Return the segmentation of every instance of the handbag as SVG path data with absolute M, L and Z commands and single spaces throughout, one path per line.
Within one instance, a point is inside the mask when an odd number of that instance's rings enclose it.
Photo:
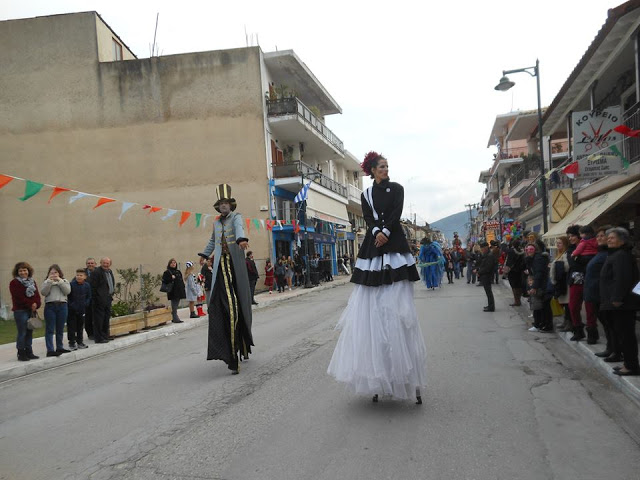
M 32 313 L 31 317 L 28 319 L 27 323 L 27 327 L 29 330 L 33 330 L 38 329 L 43 327 L 43 323 L 39 316 L 37 311 Z
M 172 291 L 174 284 L 173 280 L 172 282 L 166 282 L 168 283 L 162 282 L 160 289 L 160 292 L 166 293 L 170 293 Z

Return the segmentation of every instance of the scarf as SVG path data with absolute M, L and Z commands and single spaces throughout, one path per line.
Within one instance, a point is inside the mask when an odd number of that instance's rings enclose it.
M 21 277 L 16 277 L 16 278 L 26 289 L 26 296 L 29 297 L 33 297 L 35 293 L 36 289 L 35 282 L 32 277 L 25 279 Z

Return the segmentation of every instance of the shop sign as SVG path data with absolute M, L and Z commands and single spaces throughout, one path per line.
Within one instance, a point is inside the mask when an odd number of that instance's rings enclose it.
M 560 222 L 569 213 L 573 210 L 573 192 L 571 188 L 566 189 L 555 189 L 551 191 L 551 213 L 550 222 L 555 223 Z
M 620 106 L 613 106 L 605 109 L 577 112 L 572 112 L 573 148 L 573 155 L 574 161 L 579 161 L 591 155 L 595 154 L 614 155 L 609 147 L 615 144 L 619 139 L 621 134 L 614 131 L 614 128 L 620 124 L 622 117 L 622 110 Z M 582 176 L 583 165 L 581 163 L 579 176 Z
M 600 178 L 609 175 L 619 174 L 623 172 L 623 162 L 621 157 L 616 155 L 611 154 L 609 155 L 598 154 L 596 155 L 591 155 L 578 161 L 578 178 Z

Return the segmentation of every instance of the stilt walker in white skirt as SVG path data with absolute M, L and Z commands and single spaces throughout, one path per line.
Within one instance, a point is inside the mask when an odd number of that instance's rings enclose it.
M 422 404 L 420 389 L 426 385 L 426 348 L 417 317 L 413 293 L 413 282 L 418 281 L 419 277 L 414 259 L 400 223 L 404 198 L 404 189 L 400 184 L 389 181 L 387 159 L 375 152 L 369 152 L 361 165 L 363 171 L 374 179 L 373 186 L 364 191 L 361 198 L 363 214 L 368 227 L 365 239 L 359 251 L 351 280 L 356 285 L 337 326 L 342 330 L 327 372 L 341 382 L 345 383 L 357 394 L 372 395 L 375 403 L 381 395 L 406 400 L 416 394 L 417 404 Z

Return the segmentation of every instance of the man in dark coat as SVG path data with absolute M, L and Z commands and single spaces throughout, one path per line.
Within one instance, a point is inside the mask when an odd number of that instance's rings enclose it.
M 110 334 L 110 320 L 112 300 L 115 287 L 115 281 L 113 273 L 110 268 L 111 266 L 111 260 L 105 257 L 100 260 L 100 267 L 95 269 L 90 278 L 92 304 L 93 310 L 94 340 L 96 344 L 101 343 L 108 343 Z
M 252 305 L 259 305 L 255 300 L 255 289 L 257 281 L 259 278 L 259 274 L 255 262 L 253 258 L 253 252 L 249 251 L 246 256 L 246 263 L 249 281 L 250 283 Z
M 486 241 L 481 241 L 479 244 L 482 254 L 478 264 L 477 272 L 479 281 L 484 288 L 487 297 L 488 305 L 482 311 L 489 312 L 495 312 L 495 303 L 492 291 L 492 281 L 497 264 L 497 260 L 494 254 L 489 250 L 489 246 Z
M 209 242 L 200 256 L 208 258 L 213 254 L 212 294 L 208 307 L 209 319 L 208 349 L 207 360 L 219 359 L 224 361 L 233 374 L 239 373 L 239 360 L 248 358 L 253 342 L 251 331 L 252 322 L 251 299 L 251 292 L 244 252 L 248 247 L 248 239 L 244 235 L 242 215 L 235 212 L 237 202 L 231 195 L 231 186 L 222 183 L 215 189 L 218 199 L 214 206 L 221 216 L 214 221 L 214 229 Z

